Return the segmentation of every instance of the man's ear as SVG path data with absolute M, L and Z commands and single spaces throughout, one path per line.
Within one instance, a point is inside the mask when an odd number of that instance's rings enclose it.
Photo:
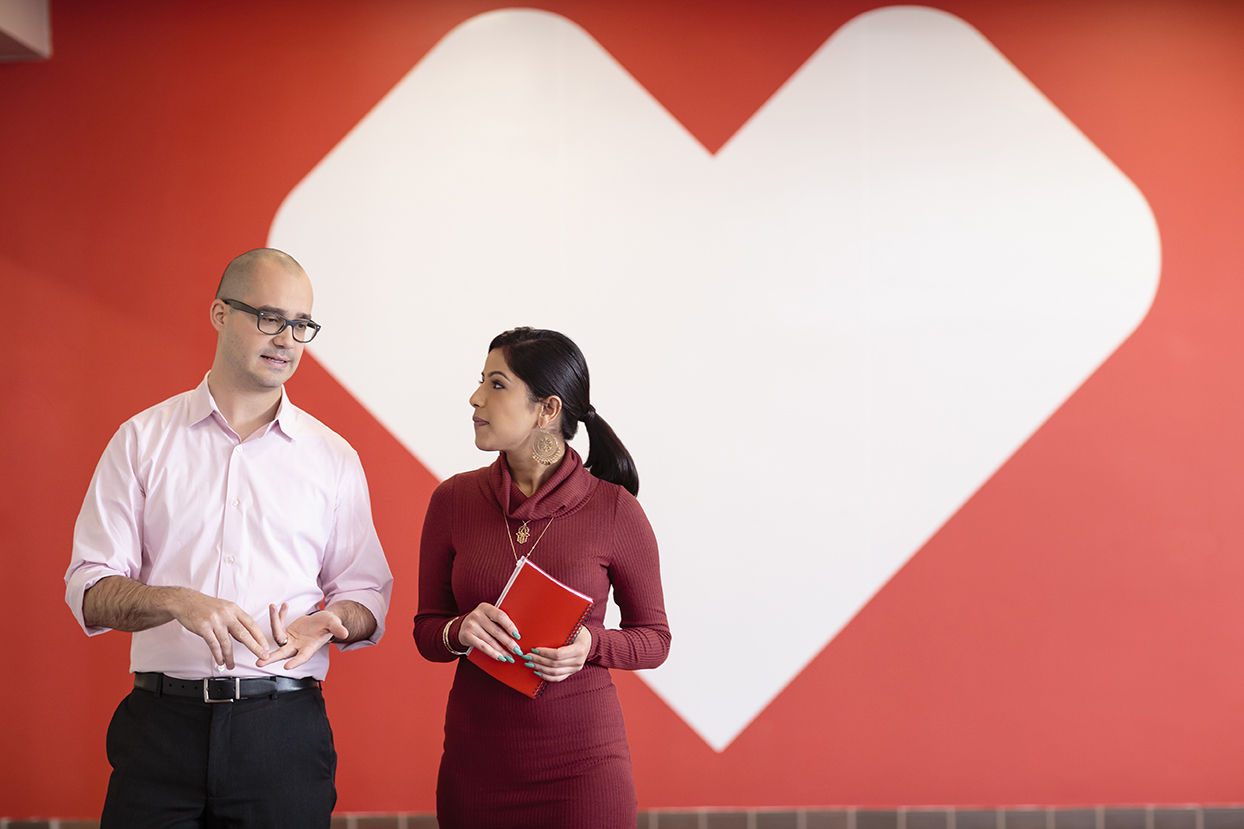
M 222 331 L 224 327 L 224 320 L 230 308 L 221 299 L 214 299 L 209 309 L 209 319 L 214 329 L 218 332 Z

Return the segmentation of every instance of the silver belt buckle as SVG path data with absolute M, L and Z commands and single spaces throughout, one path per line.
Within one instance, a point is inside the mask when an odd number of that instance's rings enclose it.
M 226 702 L 231 703 L 240 698 L 240 686 L 241 678 L 234 677 L 234 694 L 233 698 L 215 699 L 210 698 L 209 693 L 209 683 L 213 678 L 205 678 L 202 680 L 203 684 L 203 699 L 205 703 L 219 703 Z

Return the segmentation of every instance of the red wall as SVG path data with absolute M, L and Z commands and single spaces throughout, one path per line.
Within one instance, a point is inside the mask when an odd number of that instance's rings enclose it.
M 1244 664 L 1243 447 L 1244 345 L 1244 5 L 1226 2 L 959 2 L 936 4 L 973 24 L 1136 183 L 1153 208 L 1164 244 L 1161 289 L 1142 326 L 723 754 L 713 752 L 635 677 L 620 676 L 642 807 L 808 805 L 1231 803 L 1244 801 Z M 8 611 L 7 679 L 0 684 L 0 816 L 97 814 L 107 777 L 103 731 L 127 686 L 128 636 L 85 639 L 61 599 L 73 521 L 98 454 L 117 425 L 136 411 L 198 383 L 214 348 L 205 307 L 223 264 L 240 250 L 262 245 L 281 199 L 342 136 L 449 29 L 496 4 L 469 1 L 178 4 L 54 2 L 52 61 L 0 65 L 0 275 L 5 303 L 0 501 L 0 606 Z M 335 657 L 327 692 L 341 756 L 339 782 L 342 810 L 431 811 L 448 667 L 420 661 L 407 632 L 414 608 L 418 527 L 434 479 L 320 368 L 307 359 L 290 389 L 297 401 L 343 433 L 359 449 L 371 481 L 376 519 L 397 579 L 387 638 L 379 648 Z M 716 150 L 835 29 L 873 3 L 627 0 L 538 2 L 588 30 L 710 150 Z M 764 670 L 763 652 L 724 669 Z M 778 635 L 781 619 L 756 619 Z

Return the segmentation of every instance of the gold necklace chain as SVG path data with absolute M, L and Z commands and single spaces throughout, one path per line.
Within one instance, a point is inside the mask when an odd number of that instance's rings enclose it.
M 502 514 L 505 525 L 513 556 L 516 564 L 519 560 L 507 517 L 504 512 Z M 525 553 L 525 558 L 529 558 L 534 552 L 536 548 L 551 525 L 553 517 L 550 517 L 549 522 L 536 540 L 531 549 Z

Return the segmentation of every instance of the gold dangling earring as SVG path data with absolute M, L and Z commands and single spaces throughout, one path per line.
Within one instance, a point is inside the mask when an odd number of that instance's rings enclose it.
M 537 433 L 533 442 L 533 459 L 543 465 L 551 465 L 557 462 L 562 456 L 564 450 L 561 444 L 549 433 L 542 430 Z

